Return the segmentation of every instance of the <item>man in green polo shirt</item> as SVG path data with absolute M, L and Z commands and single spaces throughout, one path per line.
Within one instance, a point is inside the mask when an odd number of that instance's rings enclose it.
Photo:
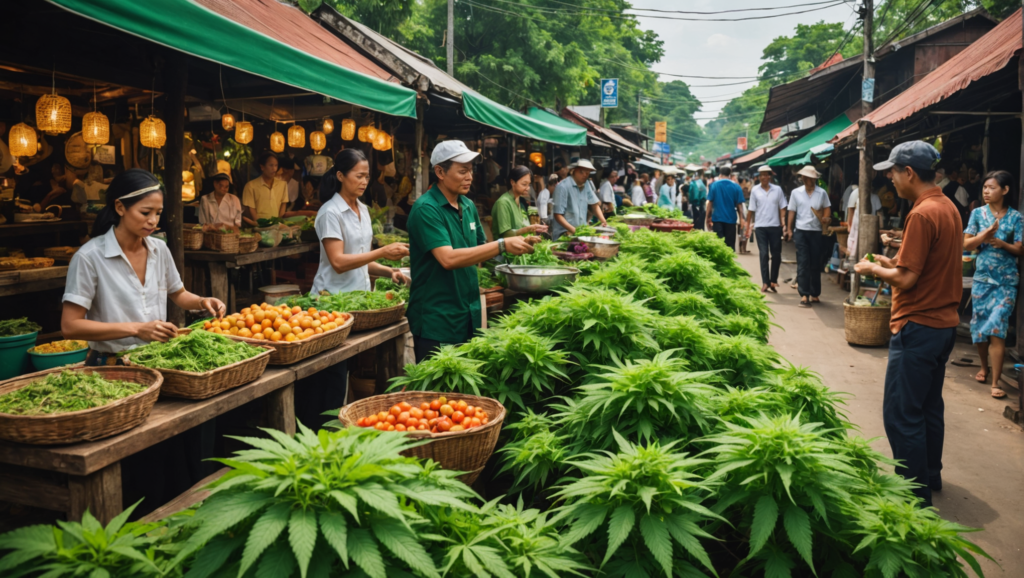
M 407 314 L 413 336 L 417 363 L 429 356 L 442 345 L 465 343 L 481 323 L 480 297 L 476 265 L 503 253 L 518 255 L 533 252 L 532 244 L 524 237 L 513 237 L 488 243 L 474 203 L 466 198 L 473 180 L 473 162 L 480 154 L 469 150 L 463 142 L 454 140 L 439 143 L 432 152 L 431 161 L 438 182 L 414 202 L 408 218 L 410 241 L 411 294 Z

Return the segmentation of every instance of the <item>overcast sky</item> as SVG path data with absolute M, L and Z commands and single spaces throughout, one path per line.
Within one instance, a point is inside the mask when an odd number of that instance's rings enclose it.
M 725 22 L 697 22 L 638 16 L 641 27 L 655 31 L 664 42 L 665 53 L 661 62 L 651 66 L 657 72 L 683 75 L 751 77 L 756 75 L 763 49 L 776 37 L 792 34 L 797 24 L 809 24 L 824 20 L 828 22 L 844 22 L 847 30 L 856 21 L 854 1 L 817 11 L 768 19 Z M 634 7 L 681 11 L 718 11 L 742 8 L 758 8 L 815 3 L 822 0 L 783 0 L 776 2 L 761 0 L 633 0 Z M 695 115 L 701 125 L 714 118 L 725 104 L 724 100 L 738 95 L 756 82 L 725 86 L 700 86 L 738 82 L 742 80 L 718 80 L 670 77 L 662 74 L 661 81 L 682 80 L 689 84 L 693 93 L 703 101 L 724 101 L 707 104 Z M 793 12 L 829 6 L 823 4 L 770 11 L 755 11 L 716 15 L 660 14 L 665 17 L 710 18 L 749 17 Z

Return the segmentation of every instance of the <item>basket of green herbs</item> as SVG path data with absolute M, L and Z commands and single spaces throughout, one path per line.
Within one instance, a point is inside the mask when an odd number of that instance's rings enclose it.
M 203 242 L 204 247 L 213 251 L 228 253 L 237 253 L 239 244 L 239 234 L 231 229 L 224 228 L 216 230 L 205 232 Z
M 165 343 L 155 342 L 129 351 L 124 357 L 126 365 L 149 367 L 160 372 L 165 380 L 161 392 L 168 397 L 192 399 L 205 399 L 255 380 L 263 374 L 274 349 L 233 340 L 210 332 L 184 329 L 179 331 L 179 336 Z
M 347 312 L 353 317 L 354 321 L 351 331 L 355 332 L 373 329 L 397 322 L 405 316 L 405 309 L 409 294 L 408 286 L 396 284 L 390 279 L 381 277 L 376 279 L 374 291 L 353 291 L 335 294 L 307 295 L 298 295 L 285 298 L 277 303 L 304 308 L 312 307 Z
M 34 445 L 55 445 L 97 440 L 112 436 L 138 426 L 148 417 L 159 395 L 164 378 L 155 370 L 143 367 L 110 366 L 104 367 L 59 368 L 25 375 L 0 383 L 0 439 Z

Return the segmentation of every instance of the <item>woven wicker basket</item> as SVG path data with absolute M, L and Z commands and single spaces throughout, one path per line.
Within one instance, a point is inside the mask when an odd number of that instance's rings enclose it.
M 355 320 L 351 317 L 345 324 L 337 328 L 303 340 L 291 342 L 258 340 L 230 335 L 224 335 L 231 339 L 272 349 L 269 359 L 269 365 L 289 365 L 343 344 L 352 330 Z
M 257 250 L 260 237 L 256 236 L 250 237 L 239 237 L 238 242 L 238 253 L 243 254 L 255 252 Z
M 405 308 L 406 304 L 404 302 L 400 304 L 392 307 L 381 309 L 365 311 L 352 311 L 348 313 L 354 317 L 355 321 L 352 331 L 356 332 L 369 330 L 388 325 L 397 322 L 405 316 Z
M 622 222 L 628 225 L 634 226 L 649 227 L 655 221 L 655 217 L 645 218 L 623 218 Z
M 458 478 L 466 484 L 472 484 L 483 470 L 495 447 L 505 415 L 505 407 L 494 399 L 460 394 L 412 391 L 370 397 L 357 401 L 343 407 L 339 412 L 339 421 L 345 426 L 356 426 L 359 418 L 388 410 L 397 403 L 404 401 L 414 406 L 437 399 L 441 394 L 453 399 L 464 400 L 470 405 L 481 407 L 491 416 L 487 425 L 460 432 L 429 433 L 425 432 L 407 433 L 411 438 L 432 440 L 428 444 L 405 450 L 402 455 L 434 460 L 446 469 L 467 472 Z
M 668 232 L 679 231 L 686 232 L 692 230 L 694 226 L 692 223 L 687 223 L 683 221 L 673 220 L 666 220 L 655 222 L 650 225 L 650 229 L 661 232 Z
M 200 250 L 203 246 L 205 234 L 201 229 L 194 229 L 189 227 L 187 228 L 183 228 L 183 246 L 185 250 Z
M 853 306 L 844 301 L 845 334 L 847 342 L 853 345 L 874 346 L 883 346 L 888 344 L 892 336 L 890 328 L 891 307 L 863 307 Z
M 206 399 L 222 392 L 245 384 L 258 379 L 264 372 L 274 349 L 263 345 L 264 352 L 252 358 L 201 373 L 155 368 L 164 378 L 161 392 L 162 396 L 189 399 Z M 126 366 L 139 367 L 131 364 L 130 353 L 123 357 Z M 178 333 L 182 335 L 189 333 L 190 329 L 180 329 Z
M 229 233 L 227 234 L 215 232 L 206 232 L 204 235 L 203 245 L 209 250 L 227 253 L 238 253 L 239 237 L 237 233 Z
M 65 444 L 103 439 L 126 431 L 139 425 L 147 419 L 159 395 L 163 378 L 156 370 L 139 367 L 110 366 L 106 367 L 79 367 L 72 370 L 87 373 L 99 373 L 104 379 L 129 381 L 148 386 L 144 391 L 96 408 L 58 414 L 31 416 L 0 414 L 0 439 L 21 443 L 37 445 Z M 59 373 L 67 368 L 57 368 L 24 375 L 0 383 L 0 395 L 17 390 L 52 373 Z

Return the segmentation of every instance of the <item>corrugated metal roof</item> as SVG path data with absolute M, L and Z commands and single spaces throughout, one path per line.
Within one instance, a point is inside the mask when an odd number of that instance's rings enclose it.
M 345 68 L 387 81 L 400 83 L 400 79 L 333 35 L 295 6 L 281 3 L 276 0 L 194 0 L 199 4 L 218 14 L 252 30 L 299 50 Z
M 564 108 L 561 112 L 562 117 L 578 125 L 588 129 L 588 132 L 602 140 L 610 143 L 615 147 L 630 153 L 641 155 L 646 153 L 646 151 L 626 139 L 613 130 L 605 128 L 590 120 L 576 112 L 568 108 Z
M 749 164 L 761 159 L 766 158 L 780 151 L 794 141 L 791 139 L 780 143 L 774 144 L 770 146 L 762 146 L 740 157 L 733 160 L 734 165 L 744 165 Z
M 904 119 L 923 109 L 939 102 L 964 89 L 974 82 L 999 71 L 1008 65 L 1015 55 L 1022 50 L 1022 10 L 1019 10 L 964 50 L 937 68 L 917 83 L 867 115 L 864 119 L 878 129 Z M 856 133 L 858 124 L 853 124 L 837 134 L 831 142 L 838 142 Z

